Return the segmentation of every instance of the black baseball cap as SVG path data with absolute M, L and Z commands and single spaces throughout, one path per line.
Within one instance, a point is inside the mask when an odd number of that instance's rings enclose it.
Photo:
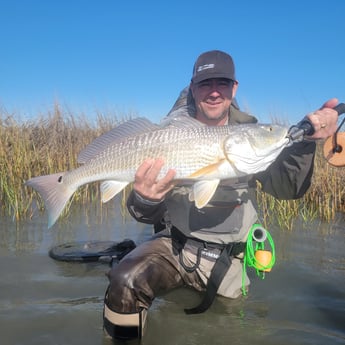
M 213 50 L 204 53 L 199 56 L 194 65 L 193 71 L 192 82 L 194 83 L 198 83 L 204 80 L 214 78 L 224 78 L 234 80 L 236 80 L 235 75 L 235 69 L 232 57 L 228 54 L 224 52 L 217 50 Z

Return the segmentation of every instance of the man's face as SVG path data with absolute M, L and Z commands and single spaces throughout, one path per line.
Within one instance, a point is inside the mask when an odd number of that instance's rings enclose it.
M 196 84 L 191 83 L 191 89 L 196 107 L 196 118 L 203 123 L 210 125 L 222 125 L 226 123 L 232 98 L 234 97 L 236 92 L 238 83 L 235 81 L 229 79 L 219 78 L 214 78 L 205 80 Z

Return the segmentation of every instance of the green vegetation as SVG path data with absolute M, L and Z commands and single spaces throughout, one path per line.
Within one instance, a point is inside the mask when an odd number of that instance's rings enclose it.
M 341 212 L 345 212 L 345 168 L 334 167 L 327 163 L 323 155 L 323 141 L 318 142 L 315 160 L 314 172 L 311 186 L 303 198 L 295 200 L 278 200 L 269 195 L 260 191 L 259 185 L 257 196 L 258 204 L 266 226 L 275 221 L 282 228 L 291 229 L 295 220 L 299 218 L 306 222 L 311 221 L 318 218 L 324 221 L 330 221 L 334 219 L 337 213 Z
M 97 120 L 93 123 L 87 120 L 85 116 L 77 116 L 63 110 L 56 104 L 54 109 L 36 120 L 24 122 L 16 121 L 14 117 L 0 111 L 0 211 L 2 215 L 10 216 L 18 221 L 30 217 L 35 207 L 43 210 L 44 206 L 38 194 L 30 188 L 26 187 L 24 183 L 31 177 L 59 172 L 75 168 L 77 166 L 76 159 L 79 152 L 96 137 L 114 127 L 121 121 L 132 117 L 128 115 L 119 117 L 115 114 L 97 114 Z M 331 167 L 322 156 L 322 143 L 319 143 L 315 164 L 315 171 L 312 185 L 308 192 L 302 199 L 289 201 L 279 201 L 262 192 L 258 187 L 257 199 L 265 224 L 276 222 L 283 228 L 291 228 L 294 220 L 298 217 L 308 221 L 318 218 L 328 221 L 334 219 L 336 213 L 345 211 L 344 200 L 345 196 L 344 169 Z M 100 199 L 98 184 L 91 184 L 80 188 L 74 196 L 73 202 L 83 204 L 91 201 Z
M 119 121 L 115 114 L 98 114 L 94 125 L 82 115 L 78 117 L 62 110 L 59 106 L 55 105 L 53 111 L 48 113 L 34 121 L 20 122 L 4 112 L 0 113 L 0 199 L 1 203 L 0 212 L 17 220 L 23 219 L 31 216 L 33 206 L 37 207 L 42 210 L 44 206 L 42 201 L 36 192 L 25 186 L 25 181 L 32 177 L 64 171 L 75 168 L 77 164 L 76 160 L 79 152 L 96 137 L 116 126 Z M 73 202 L 85 203 L 99 197 L 98 184 L 92 184 L 79 189 L 73 198 Z

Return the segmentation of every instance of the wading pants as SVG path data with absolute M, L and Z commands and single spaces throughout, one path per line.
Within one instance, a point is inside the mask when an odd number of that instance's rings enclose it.
M 206 256 L 197 257 L 197 248 L 186 243 L 180 259 L 177 244 L 170 237 L 157 237 L 140 245 L 128 254 L 116 265 L 109 272 L 110 283 L 105 298 L 105 329 L 112 337 L 128 337 L 116 334 L 112 326 L 117 325 L 118 334 L 127 327 L 134 327 L 134 337 L 142 337 L 146 312 L 159 292 L 182 286 L 189 286 L 199 291 L 204 291 L 211 271 L 215 263 L 215 257 L 221 253 L 219 249 L 212 249 L 214 257 Z M 233 258 L 230 268 L 218 289 L 218 294 L 235 299 L 241 294 L 242 280 L 242 265 L 239 259 Z M 249 285 L 249 281 L 246 275 L 244 284 Z M 196 269 L 186 270 L 186 267 Z M 179 261 L 183 259 L 183 266 Z M 135 327 L 139 327 L 138 333 Z

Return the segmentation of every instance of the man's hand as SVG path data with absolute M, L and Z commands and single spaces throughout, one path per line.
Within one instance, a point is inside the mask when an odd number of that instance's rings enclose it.
M 139 195 L 145 199 L 153 201 L 159 201 L 163 200 L 166 194 L 174 187 L 173 180 L 176 174 L 176 171 L 172 169 L 169 170 L 166 175 L 162 178 L 157 180 L 160 172 L 165 162 L 161 159 L 146 159 L 139 167 L 135 175 L 135 179 L 134 181 L 133 188 Z
M 307 138 L 311 139 L 325 139 L 329 137 L 334 134 L 337 128 L 338 114 L 333 108 L 338 104 L 338 99 L 334 98 L 324 103 L 322 107 L 314 112 L 306 116 L 314 127 L 315 133 Z

